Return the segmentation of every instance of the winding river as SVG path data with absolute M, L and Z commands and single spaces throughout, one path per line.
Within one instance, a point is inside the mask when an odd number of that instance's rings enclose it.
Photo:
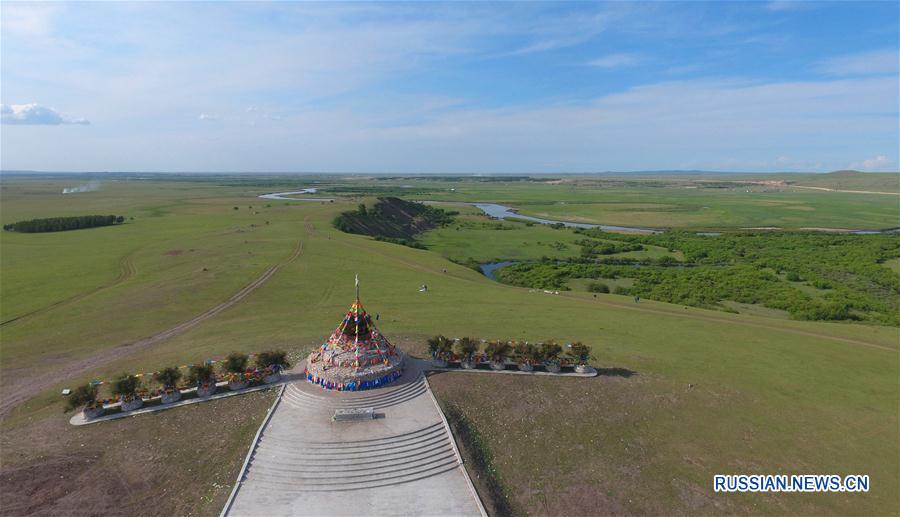
M 516 209 L 508 206 L 494 203 L 476 203 L 465 203 L 476 207 L 490 217 L 501 219 L 511 218 L 550 225 L 559 224 L 573 228 L 597 228 L 607 231 L 636 234 L 654 234 L 663 233 L 663 230 L 647 228 L 573 222 L 554 220 L 519 214 Z M 314 188 L 308 188 L 296 191 L 270 193 L 257 196 L 262 199 L 296 201 L 309 201 L 332 202 L 335 198 L 305 198 L 287 197 L 293 195 L 314 194 L 318 191 Z M 801 230 L 851 234 L 856 235 L 868 235 L 892 233 L 896 234 L 900 233 L 900 228 L 894 228 L 883 230 L 853 230 L 818 228 L 805 228 Z M 706 232 L 697 232 L 697 235 L 708 236 L 720 236 L 722 232 L 710 231 Z M 422 203 L 434 204 L 447 202 L 426 200 Z M 768 229 L 777 231 L 782 229 L 773 227 Z M 745 231 L 752 228 L 744 228 Z
M 535 222 L 543 224 L 561 224 L 567 227 L 580 228 L 599 228 L 603 230 L 627 233 L 644 234 L 662 233 L 660 230 L 645 228 L 619 226 L 598 224 L 581 223 L 553 220 L 518 214 L 513 208 L 503 205 L 491 203 L 470 203 L 474 206 L 483 211 L 486 215 L 499 219 L 513 218 Z
M 295 201 L 316 201 L 329 202 L 335 200 L 332 198 L 301 198 L 289 197 L 287 196 L 306 194 L 315 194 L 318 190 L 315 188 L 301 189 L 303 190 L 284 192 L 270 193 L 257 196 L 262 199 Z

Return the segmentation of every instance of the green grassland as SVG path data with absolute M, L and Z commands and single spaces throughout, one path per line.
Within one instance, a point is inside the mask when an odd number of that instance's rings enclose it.
M 569 193 L 562 193 L 558 201 L 529 201 L 516 204 L 523 214 L 552 219 L 580 222 L 656 228 L 674 227 L 689 228 L 711 228 L 774 227 L 791 228 L 818 227 L 864 229 L 894 227 L 897 220 L 897 199 L 891 196 L 861 196 L 857 194 L 835 193 L 768 191 L 737 189 L 678 188 L 674 187 L 648 188 L 607 192 L 602 189 L 594 191 L 578 188 Z
M 91 450 L 116 471 L 125 457 L 114 452 L 125 435 L 145 436 L 146 429 L 219 425 L 239 419 L 232 406 L 222 405 L 223 416 L 186 407 L 86 430 L 65 426 L 59 388 L 125 371 L 143 371 L 243 351 L 280 347 L 300 355 L 329 334 L 353 299 L 353 275 L 360 274 L 363 301 L 371 313 L 378 312 L 381 331 L 411 353 L 423 354 L 425 337 L 437 334 L 494 338 L 580 340 L 593 345 L 598 367 L 635 373 L 582 380 L 439 374 L 431 378 L 441 404 L 454 404 L 478 427 L 494 457 L 498 475 L 517 512 L 542 514 L 697 513 L 894 514 L 899 490 L 900 424 L 900 358 L 896 327 L 798 321 L 719 312 L 649 301 L 635 304 L 630 297 L 572 291 L 553 296 L 492 282 L 449 259 L 535 258 L 549 252 L 508 251 L 561 240 L 571 233 L 511 222 L 512 230 L 478 228 L 488 220 L 467 214 L 459 223 L 480 237 L 467 249 L 452 225 L 425 235 L 426 251 L 336 231 L 331 223 L 337 214 L 367 199 L 350 183 L 346 198 L 333 203 L 264 201 L 255 196 L 278 188 L 211 181 L 105 182 L 100 191 L 63 197 L 57 193 L 69 183 L 4 179 L 0 196 L 2 223 L 28 218 L 111 212 L 135 218 L 120 226 L 51 234 L 0 234 L 0 292 L 3 320 L 26 315 L 0 327 L 0 396 L 12 377 L 60 369 L 73 361 L 162 331 L 219 304 L 274 264 L 284 264 L 272 279 L 239 303 L 185 333 L 60 383 L 18 407 L 0 426 L 5 451 L 21 448 L 12 466 L 4 459 L 1 476 L 57 456 L 89 460 L 71 437 L 114 440 Z M 711 492 L 714 473 L 799 473 L 869 473 L 873 486 L 868 494 L 792 495 L 718 495 Z M 477 182 L 456 182 L 455 191 L 432 197 L 457 201 L 529 201 L 604 198 L 605 192 L 542 183 L 501 187 Z M 183 479 L 173 463 L 200 464 L 178 452 L 191 448 L 190 440 L 173 440 L 171 453 L 151 460 L 170 467 L 155 469 L 153 486 L 126 475 L 116 490 L 161 496 L 160 487 Z M 851 226 L 870 218 L 873 226 L 888 226 L 877 203 L 866 216 L 815 198 L 832 193 L 803 193 Z M 236 437 L 224 449 L 210 453 L 233 463 L 245 450 Z M 189 493 L 172 492 L 173 512 L 192 507 Z M 213 491 L 217 478 L 200 471 L 196 487 Z M 29 435 L 50 427 L 40 446 L 25 446 Z M 641 190 L 640 202 L 673 204 Z M 828 225 L 801 211 L 805 224 Z M 298 259 L 286 261 L 302 242 Z M 305 184 L 284 181 L 285 189 Z M 216 513 L 209 504 L 198 513 Z M 49 506 L 63 499 L 52 495 Z
M 708 229 L 772 226 L 789 229 L 807 228 L 883 229 L 900 226 L 897 195 L 872 195 L 799 189 L 794 185 L 880 191 L 900 194 L 900 174 L 834 173 L 830 174 L 792 174 L 717 176 L 641 176 L 619 177 L 605 175 L 567 176 L 536 178 L 530 181 L 519 179 L 457 177 L 453 178 L 375 178 L 375 182 L 354 181 L 350 178 L 321 180 L 320 188 L 342 195 L 393 195 L 420 200 L 496 202 L 518 208 L 521 214 L 568 221 L 639 227 Z M 785 186 L 761 185 L 747 182 L 780 180 L 791 182 Z
M 582 249 L 577 243 L 582 237 L 568 230 L 513 220 L 499 221 L 490 219 L 475 208 L 467 205 L 444 205 L 463 212 L 453 224 L 426 233 L 419 240 L 429 249 L 452 261 L 460 263 L 482 263 L 509 260 L 523 261 L 540 259 L 546 257 L 561 259 L 578 257 Z M 655 259 L 669 254 L 678 261 L 682 258 L 679 252 L 668 252 L 665 248 L 647 245 L 645 250 L 620 253 L 609 256 L 639 260 L 647 258 Z
M 822 174 L 778 174 L 778 178 L 803 186 L 811 186 L 842 190 L 855 190 L 900 193 L 900 174 L 894 173 L 860 173 L 853 171 L 837 171 L 832 173 Z M 755 179 L 767 179 L 762 176 L 756 176 Z
M 892 259 L 884 262 L 884 265 L 889 268 L 896 273 L 900 274 L 900 258 L 895 258 L 897 259 Z

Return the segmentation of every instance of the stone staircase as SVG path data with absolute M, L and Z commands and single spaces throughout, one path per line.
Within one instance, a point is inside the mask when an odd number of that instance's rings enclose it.
M 333 443 L 298 442 L 288 439 L 263 435 L 251 460 L 250 473 L 259 484 L 280 492 L 341 491 L 380 487 L 414 481 L 457 468 L 458 460 L 441 423 L 409 433 L 368 441 Z
M 283 398 L 282 403 L 296 409 L 314 409 L 332 412 L 336 409 L 350 409 L 371 407 L 375 409 L 382 409 L 397 405 L 427 393 L 423 375 L 399 386 L 360 392 L 346 393 L 341 398 L 329 397 L 314 394 L 300 388 L 294 384 L 287 385 Z
M 296 426 L 303 426 L 303 416 L 311 412 L 333 413 L 335 409 L 364 408 L 386 409 L 428 394 L 422 375 L 411 381 L 389 389 L 344 394 L 341 398 L 316 394 L 292 384 L 286 387 L 279 410 L 284 418 L 296 419 L 295 425 L 270 426 L 264 431 L 251 457 L 247 477 L 256 484 L 281 492 L 340 491 L 364 489 L 410 482 L 458 468 L 459 462 L 449 436 L 441 421 L 407 432 L 380 438 L 346 441 L 321 441 L 297 440 Z
M 455 446 L 421 371 L 414 363 L 396 383 L 377 389 L 359 392 L 328 392 L 303 380 L 287 385 L 270 420 L 262 429 L 231 503 L 223 511 L 222 516 L 267 515 L 403 516 L 410 515 L 486 515 L 465 473 Z M 352 421 L 333 421 L 334 410 L 373 408 L 377 418 Z

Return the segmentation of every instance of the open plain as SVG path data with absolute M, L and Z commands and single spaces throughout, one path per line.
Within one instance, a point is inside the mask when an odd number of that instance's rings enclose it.
M 428 378 L 461 446 L 465 464 L 490 512 L 524 514 L 893 514 L 898 506 L 900 443 L 900 346 L 897 327 L 863 322 L 804 321 L 752 311 L 735 313 L 577 289 L 556 294 L 494 282 L 467 265 L 493 261 L 577 257 L 579 236 L 570 230 L 490 220 L 465 202 L 503 202 L 529 215 L 616 225 L 732 231 L 745 227 L 880 229 L 900 226 L 895 196 L 770 187 L 695 188 L 696 178 L 628 181 L 578 177 L 499 181 L 400 178 L 111 175 L 100 179 L 99 191 L 61 195 L 81 178 L 3 176 L 0 186 L 0 218 L 4 224 L 30 218 L 99 213 L 125 215 L 125 224 L 64 232 L 0 235 L 0 400 L 4 401 L 0 434 L 2 514 L 142 513 L 153 500 L 154 512 L 211 515 L 220 512 L 272 395 L 258 393 L 90 426 L 69 427 L 59 390 L 88 381 L 221 357 L 230 352 L 285 348 L 297 359 L 319 344 L 352 300 L 354 275 L 360 274 L 363 298 L 383 333 L 408 352 L 424 358 L 426 338 L 436 334 L 492 339 L 582 341 L 592 346 L 599 377 L 583 379 L 433 373 Z M 425 250 L 338 231 L 331 223 L 339 214 L 386 195 L 438 202 L 460 212 L 455 223 L 416 236 Z M 865 494 L 713 494 L 712 476 L 721 473 L 826 473 L 871 475 L 871 490 Z M 258 195 L 316 187 L 321 201 L 266 200 Z M 681 251 L 649 246 L 629 258 L 683 260 Z M 889 188 L 894 174 L 876 188 Z

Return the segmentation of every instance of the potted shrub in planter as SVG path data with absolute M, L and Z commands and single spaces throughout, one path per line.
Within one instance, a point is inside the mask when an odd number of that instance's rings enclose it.
M 178 368 L 172 367 L 168 367 L 154 374 L 153 379 L 162 386 L 161 395 L 161 404 L 167 404 L 174 403 L 181 399 L 181 393 L 177 386 L 178 381 L 182 378 L 182 373 Z
M 193 365 L 190 367 L 187 379 L 188 384 L 197 387 L 197 396 L 200 398 L 205 398 L 210 396 L 216 392 L 216 381 L 215 372 L 213 366 L 209 364 L 203 364 L 201 365 Z
M 576 373 L 590 373 L 594 370 L 587 363 L 591 358 L 591 351 L 590 347 L 579 342 L 574 342 L 568 346 L 568 354 L 576 364 L 574 368 Z
M 559 373 L 561 369 L 561 364 L 559 356 L 562 352 L 562 347 L 552 340 L 540 344 L 539 347 L 541 359 L 546 370 L 551 373 Z
M 474 354 L 479 350 L 479 343 L 474 339 L 467 337 L 463 337 L 456 343 L 456 347 L 461 359 L 460 366 L 464 369 L 473 369 L 475 366 L 473 359 Z
M 453 342 L 448 338 L 442 335 L 438 335 L 431 338 L 427 341 L 428 349 L 432 356 L 432 365 L 438 368 L 443 368 L 447 366 L 447 359 L 452 351 Z
M 112 388 L 113 394 L 117 396 L 121 403 L 121 411 L 130 411 L 142 407 L 143 401 L 137 392 L 141 381 L 135 376 L 127 373 L 122 375 L 113 382 Z
M 505 341 L 491 341 L 486 347 L 485 351 L 489 359 L 491 368 L 495 370 L 505 370 L 505 362 L 512 349 L 509 343 Z
M 233 352 L 227 356 L 222 365 L 222 368 L 228 380 L 228 386 L 230 390 L 235 391 L 246 388 L 249 384 L 249 379 L 247 378 L 246 371 L 249 358 L 247 354 L 237 352 Z
M 526 342 L 516 343 L 514 350 L 515 359 L 519 370 L 522 371 L 529 372 L 534 370 L 534 364 L 540 361 L 540 358 L 538 357 L 539 351 L 535 346 Z
M 66 411 L 82 408 L 82 412 L 85 419 L 92 419 L 101 416 L 104 412 L 103 403 L 97 401 L 98 393 L 97 385 L 90 383 L 78 387 L 70 393 L 66 401 Z
M 291 366 L 287 358 L 287 353 L 283 350 L 275 350 L 273 351 L 265 351 L 258 354 L 256 358 L 256 365 L 258 369 L 262 370 L 263 375 L 262 379 L 265 384 L 270 384 L 281 380 L 281 371 Z

